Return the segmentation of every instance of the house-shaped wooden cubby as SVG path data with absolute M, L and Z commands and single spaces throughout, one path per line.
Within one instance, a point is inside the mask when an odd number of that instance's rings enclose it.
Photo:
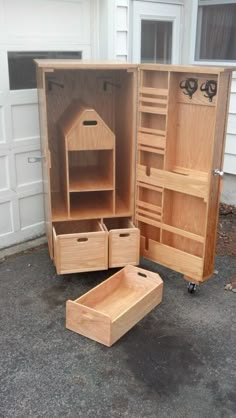
M 108 261 L 102 262 L 102 254 L 98 257 L 98 248 L 108 248 L 101 245 L 104 234 L 109 234 L 109 265 L 115 267 L 123 265 L 129 260 L 138 263 L 137 251 L 129 258 L 126 253 L 137 245 L 138 239 L 132 241 L 134 226 L 140 233 L 140 252 L 143 257 L 166 266 L 181 273 L 192 282 L 199 283 L 208 279 L 214 271 L 214 261 L 220 190 L 232 69 L 220 67 L 159 65 L 155 64 L 101 63 L 66 60 L 37 60 L 42 153 L 46 158 L 43 163 L 46 227 L 50 253 L 55 262 L 58 272 L 67 273 L 104 267 Z M 76 127 L 73 136 L 69 128 L 65 133 L 71 137 L 68 153 L 68 172 L 62 170 L 65 152 L 59 148 L 64 144 L 60 127 L 64 113 L 69 118 L 87 116 L 90 122 L 98 120 L 98 114 L 114 134 L 115 148 L 106 149 L 100 134 L 94 139 L 85 135 L 80 145 L 90 144 L 102 149 L 78 149 L 80 142 Z M 85 113 L 75 104 L 77 100 L 87 105 Z M 85 132 L 91 132 L 99 125 L 82 126 Z M 102 153 L 102 166 L 98 165 L 98 153 Z M 79 265 L 88 256 L 89 262 L 85 265 Z M 65 194 L 66 182 L 69 188 L 69 196 Z
M 60 140 L 61 151 L 60 155 L 61 161 L 61 181 L 63 185 L 64 199 L 69 217 L 73 218 L 85 218 L 98 213 L 100 217 L 106 215 L 107 211 L 113 215 L 115 207 L 115 135 L 95 110 L 78 101 L 73 100 L 63 113 L 58 123 Z

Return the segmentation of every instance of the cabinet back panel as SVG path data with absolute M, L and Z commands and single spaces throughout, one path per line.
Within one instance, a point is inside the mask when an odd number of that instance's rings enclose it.
M 196 256 L 201 257 L 203 256 L 203 244 L 195 241 L 167 231 L 162 231 L 162 243 L 166 245 L 182 251 Z
M 170 225 L 177 228 L 190 232 L 197 235 L 203 236 L 205 235 L 207 206 L 203 199 L 193 196 L 165 189 L 164 192 L 164 197 L 163 220 L 164 224 Z

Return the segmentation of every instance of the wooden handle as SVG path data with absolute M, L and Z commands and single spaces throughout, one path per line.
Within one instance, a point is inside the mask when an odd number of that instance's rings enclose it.
M 78 238 L 77 241 L 77 242 L 81 243 L 82 242 L 87 242 L 88 240 L 88 238 L 86 237 L 80 237 L 82 238 Z
M 122 233 L 118 235 L 121 237 L 127 237 L 131 235 L 128 233 Z
M 147 275 L 143 273 L 140 272 L 136 273 L 140 276 L 145 277 L 147 277 Z
M 83 120 L 83 125 L 86 126 L 95 126 L 99 123 L 95 120 L 85 120 L 84 122 Z

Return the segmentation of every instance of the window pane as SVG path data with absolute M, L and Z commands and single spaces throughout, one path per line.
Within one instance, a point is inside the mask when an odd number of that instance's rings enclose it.
M 9 74 L 10 90 L 28 89 L 32 89 L 36 88 L 36 70 L 35 63 L 32 61 L 37 58 L 59 58 L 63 59 L 68 58 L 74 58 L 81 59 L 82 55 L 82 51 L 42 51 L 38 52 L 30 51 L 12 51 L 8 53 L 8 62 Z
M 224 4 L 220 5 L 205 6 L 199 7 L 198 14 L 198 22 L 196 50 L 196 59 L 211 60 L 217 60 L 232 61 L 236 60 L 236 4 Z
M 147 62 L 152 63 L 162 63 L 166 64 L 171 63 L 172 49 L 172 22 L 162 21 L 158 21 L 142 20 L 141 33 L 141 62 L 143 63 Z

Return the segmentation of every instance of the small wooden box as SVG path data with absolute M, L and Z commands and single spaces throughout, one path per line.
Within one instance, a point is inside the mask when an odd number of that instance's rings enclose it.
M 57 273 L 60 274 L 108 269 L 108 233 L 103 228 L 101 223 L 97 220 L 79 220 L 81 221 L 62 222 L 54 223 L 53 228 L 54 252 L 54 259 Z
M 130 265 L 124 268 L 84 295 L 74 301 L 68 300 L 66 304 L 66 328 L 92 339 L 109 347 L 129 330 L 149 312 L 162 301 L 163 286 L 163 282 L 159 275 Z
M 129 264 L 134 265 L 139 265 L 140 247 L 140 230 L 133 225 L 132 221 L 128 218 L 111 218 L 104 220 L 104 224 L 106 228 L 109 232 L 109 268 L 118 267 L 122 267 Z

